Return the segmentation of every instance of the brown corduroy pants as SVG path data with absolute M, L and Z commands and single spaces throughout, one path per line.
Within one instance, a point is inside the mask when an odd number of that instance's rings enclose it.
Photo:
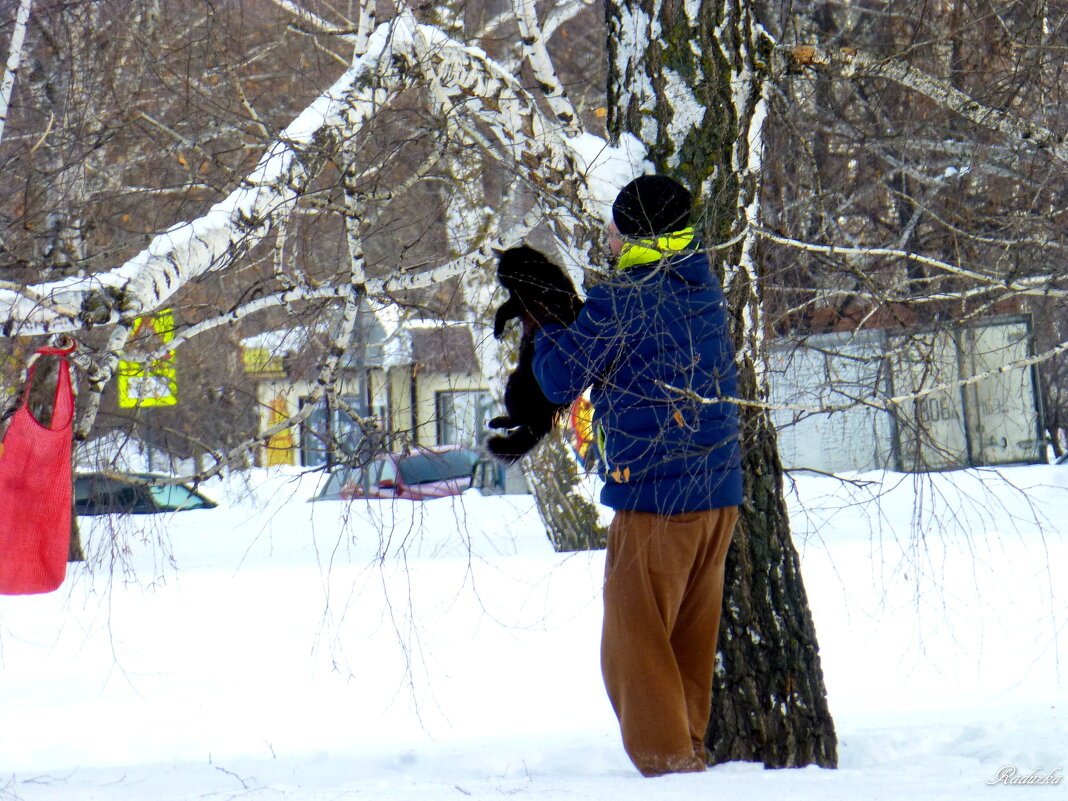
M 646 776 L 705 770 L 704 737 L 710 713 L 712 679 L 722 604 L 725 560 L 738 514 L 737 506 L 718 509 L 666 516 L 634 511 L 618 511 L 609 527 L 604 592 L 605 610 L 602 637 L 602 670 L 607 692 L 620 723 L 624 747 L 635 766 Z

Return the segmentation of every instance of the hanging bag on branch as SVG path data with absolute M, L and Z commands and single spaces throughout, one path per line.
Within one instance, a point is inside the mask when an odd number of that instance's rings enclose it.
M 11 420 L 0 447 L 0 594 L 27 594 L 49 592 L 59 587 L 65 576 L 70 534 L 72 497 L 72 424 L 74 401 L 67 356 L 75 350 L 46 347 L 38 350 L 36 354 L 59 356 L 51 424 L 46 427 L 34 417 L 28 406 L 36 365 L 31 362 L 21 402 Z

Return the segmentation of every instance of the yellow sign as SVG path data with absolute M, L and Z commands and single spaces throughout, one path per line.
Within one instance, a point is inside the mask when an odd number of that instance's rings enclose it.
M 281 356 L 273 353 L 268 348 L 252 347 L 245 347 L 243 351 L 243 362 L 245 372 L 263 378 L 285 378 L 284 366 Z
M 118 371 L 119 406 L 123 408 L 173 406 L 177 404 L 177 382 L 174 351 L 167 351 L 161 358 L 147 362 L 120 359 Z M 172 309 L 163 309 L 154 314 L 141 317 L 135 321 L 132 339 L 143 339 L 142 348 L 150 352 L 157 351 L 173 339 L 175 326 Z

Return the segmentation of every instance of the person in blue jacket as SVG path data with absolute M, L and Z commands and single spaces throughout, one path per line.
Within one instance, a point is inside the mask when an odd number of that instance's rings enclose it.
M 742 497 L 739 431 L 736 403 L 737 375 L 724 295 L 690 223 L 692 199 L 685 187 L 666 176 L 637 177 L 620 191 L 613 206 L 613 251 L 618 254 L 617 268 L 609 279 L 592 288 L 576 321 L 568 327 L 550 322 L 535 334 L 534 372 L 548 400 L 565 403 L 589 388 L 606 467 L 601 501 L 616 511 L 608 531 L 601 658 L 605 686 L 620 723 L 624 748 L 643 775 L 705 770 L 705 737 L 711 706 L 711 690 L 723 593 L 724 564 Z

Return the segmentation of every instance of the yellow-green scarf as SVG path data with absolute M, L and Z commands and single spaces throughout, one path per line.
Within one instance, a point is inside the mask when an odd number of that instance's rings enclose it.
M 665 257 L 673 256 L 687 248 L 694 238 L 694 230 L 691 226 L 685 229 L 652 239 L 625 243 L 621 252 L 617 266 L 621 271 L 634 266 L 654 263 Z

